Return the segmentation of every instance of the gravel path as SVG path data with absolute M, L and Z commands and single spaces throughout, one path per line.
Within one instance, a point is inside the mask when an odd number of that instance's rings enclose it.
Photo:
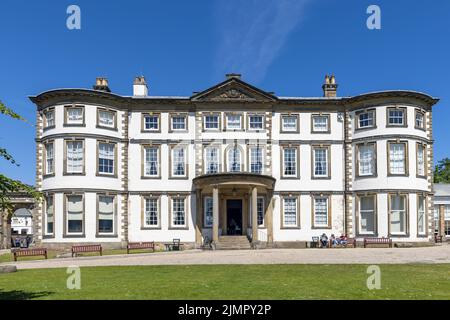
M 394 264 L 417 263 L 450 263 L 450 244 L 445 244 L 441 246 L 416 248 L 358 248 L 336 249 L 275 249 L 253 250 L 234 250 L 227 251 L 223 250 L 211 251 L 189 250 L 178 252 L 167 252 L 140 254 L 80 257 L 76 258 L 64 258 L 44 260 L 23 261 L 0 264 L 1 265 L 16 265 L 18 269 L 53 268 L 62 268 L 70 266 L 116 266 L 139 265 L 169 265 L 218 264 Z

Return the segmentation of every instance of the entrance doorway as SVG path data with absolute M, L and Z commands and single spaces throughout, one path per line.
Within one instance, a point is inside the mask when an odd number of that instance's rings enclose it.
M 233 199 L 231 200 L 227 200 L 227 234 L 230 235 L 242 235 L 242 200 L 238 199 L 237 200 Z

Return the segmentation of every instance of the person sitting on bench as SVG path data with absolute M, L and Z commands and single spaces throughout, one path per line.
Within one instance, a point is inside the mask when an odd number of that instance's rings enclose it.
M 340 241 L 339 241 L 342 246 L 346 246 L 348 241 L 347 239 L 347 235 L 341 234 L 340 239 Z
M 326 234 L 324 233 L 323 233 L 320 239 L 321 243 L 321 247 L 324 248 L 326 248 L 328 245 L 328 238 Z
M 339 240 L 336 238 L 334 234 L 331 234 L 330 239 L 330 243 L 333 247 L 337 247 L 335 246 L 339 245 Z

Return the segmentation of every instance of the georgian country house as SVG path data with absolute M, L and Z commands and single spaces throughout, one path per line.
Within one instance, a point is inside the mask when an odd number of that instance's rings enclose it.
M 223 82 L 189 96 L 152 96 L 143 77 L 134 79 L 132 97 L 111 93 L 106 78 L 97 78 L 93 89 L 60 89 L 47 91 L 30 98 L 37 105 L 37 189 L 44 193 L 45 201 L 36 208 L 34 227 L 36 242 L 46 246 L 69 246 L 75 243 L 98 243 L 112 247 L 121 247 L 127 243 L 144 241 L 169 242 L 176 238 L 191 247 L 199 247 L 206 237 L 220 244 L 247 241 L 254 245 L 278 247 L 303 247 L 314 236 L 347 234 L 358 239 L 369 237 L 390 237 L 395 242 L 419 243 L 431 241 L 435 228 L 432 182 L 433 147 L 432 128 L 432 107 L 439 100 L 424 93 L 400 90 L 375 92 L 349 97 L 338 97 L 335 76 L 326 76 L 321 97 L 282 97 L 255 87 L 243 81 L 239 74 L 228 74 Z

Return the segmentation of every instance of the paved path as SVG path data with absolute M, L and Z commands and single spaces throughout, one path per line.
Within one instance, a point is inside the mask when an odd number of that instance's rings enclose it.
M 223 250 L 211 251 L 189 250 L 178 252 L 167 252 L 140 254 L 80 257 L 76 258 L 65 258 L 4 263 L 0 265 L 16 265 L 18 269 L 51 268 L 61 268 L 71 266 L 116 266 L 139 265 L 168 265 L 217 264 L 393 264 L 416 263 L 450 263 L 450 244 L 445 244 L 441 246 L 416 248 L 369 248 L 325 249 L 274 249 L 252 250 Z

